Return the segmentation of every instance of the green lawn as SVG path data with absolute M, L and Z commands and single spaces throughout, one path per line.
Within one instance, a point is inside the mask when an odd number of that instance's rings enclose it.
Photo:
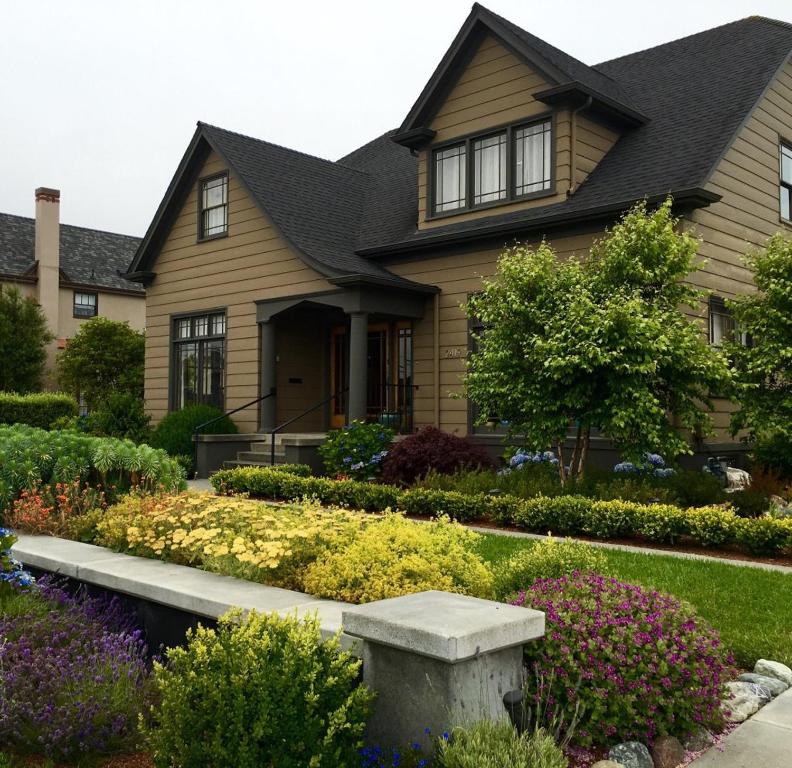
M 694 605 L 699 613 L 719 631 L 724 642 L 734 653 L 738 665 L 751 668 L 758 658 L 774 659 L 792 666 L 792 575 L 720 563 L 681 559 L 667 556 L 634 553 L 602 549 L 608 560 L 612 575 L 621 580 L 668 592 Z M 532 540 L 493 534 L 484 534 L 480 550 L 483 557 L 493 563 L 533 544 Z

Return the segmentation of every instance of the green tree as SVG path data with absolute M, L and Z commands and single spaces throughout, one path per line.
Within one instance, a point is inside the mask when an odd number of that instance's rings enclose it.
M 88 408 L 92 410 L 98 407 L 113 393 L 129 393 L 143 398 L 145 335 L 132 329 L 127 322 L 114 321 L 101 317 L 94 317 L 82 325 L 79 331 L 68 343 L 66 347 L 58 356 L 57 373 L 60 386 L 66 391 L 84 396 Z
M 0 361 L 0 390 L 21 393 L 40 391 L 44 374 L 46 358 L 46 346 L 54 337 L 48 328 L 45 316 L 39 304 L 32 297 L 24 297 L 16 286 L 0 286 Z
M 765 248 L 748 254 L 745 261 L 752 271 L 756 292 L 729 302 L 741 335 L 747 334 L 751 343 L 745 346 L 736 339 L 726 346 L 732 359 L 738 394 L 739 409 L 733 414 L 732 425 L 733 433 L 748 428 L 754 437 L 768 437 L 779 436 L 788 442 L 792 440 L 792 238 L 788 239 L 779 232 L 769 240 Z
M 673 456 L 691 451 L 685 431 L 705 432 L 709 427 L 710 392 L 727 393 L 730 380 L 724 354 L 708 345 L 699 326 L 684 315 L 683 306 L 697 307 L 703 295 L 684 281 L 696 267 L 697 239 L 679 230 L 668 200 L 652 213 L 639 203 L 604 237 L 593 245 L 588 259 L 559 259 L 546 241 L 534 250 L 521 244 L 508 250 L 500 257 L 496 274 L 466 305 L 467 314 L 482 324 L 484 331 L 477 335 L 477 349 L 469 356 L 465 381 L 467 396 L 478 406 L 481 423 L 492 417 L 508 421 L 510 436 L 523 439 L 527 447 L 539 449 L 555 445 L 562 482 L 584 472 L 592 428 L 597 428 L 628 458 L 638 459 L 647 451 Z M 563 446 L 571 423 L 577 430 L 572 456 L 565 456 Z

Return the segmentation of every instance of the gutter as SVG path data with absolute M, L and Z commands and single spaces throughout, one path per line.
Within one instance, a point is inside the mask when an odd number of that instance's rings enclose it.
M 584 102 L 573 110 L 571 114 L 570 145 L 571 156 L 570 160 L 571 164 L 570 185 L 567 191 L 567 197 L 571 197 L 575 192 L 577 188 L 576 175 L 577 177 L 577 118 L 578 114 L 591 106 L 593 99 L 589 94 Z

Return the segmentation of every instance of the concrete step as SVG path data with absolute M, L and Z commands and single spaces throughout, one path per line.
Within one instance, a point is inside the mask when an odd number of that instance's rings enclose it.
M 271 454 L 269 450 L 261 450 L 259 451 L 253 450 L 251 451 L 247 451 L 237 452 L 237 460 L 246 461 L 263 462 L 270 463 Z M 285 453 L 276 449 L 275 458 L 276 463 L 281 463 L 285 461 Z
M 223 462 L 223 467 L 226 469 L 231 469 L 239 467 L 260 467 L 267 468 L 271 466 L 269 460 L 263 461 L 258 461 L 242 460 L 236 459 L 238 460 L 227 460 Z M 276 464 L 283 463 L 276 461 Z

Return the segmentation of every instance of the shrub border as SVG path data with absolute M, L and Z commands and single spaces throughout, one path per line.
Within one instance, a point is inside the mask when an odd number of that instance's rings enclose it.
M 775 555 L 792 553 L 792 519 L 757 518 L 741 519 L 725 508 L 712 506 L 685 509 L 665 504 L 642 504 L 620 500 L 604 501 L 581 496 L 537 497 L 526 499 L 508 495 L 469 494 L 423 488 L 401 489 L 393 486 L 356 481 L 300 476 L 282 466 L 277 469 L 254 467 L 241 467 L 217 472 L 210 479 L 215 490 L 224 495 L 245 494 L 258 498 L 286 501 L 312 496 L 324 504 L 376 512 L 397 508 L 411 515 L 432 516 L 444 514 L 460 522 L 486 520 L 501 526 L 512 525 L 531 532 L 589 536 L 599 539 L 606 539 L 639 536 L 653 543 L 674 544 L 684 536 L 704 547 L 736 546 L 740 551 L 753 555 Z

